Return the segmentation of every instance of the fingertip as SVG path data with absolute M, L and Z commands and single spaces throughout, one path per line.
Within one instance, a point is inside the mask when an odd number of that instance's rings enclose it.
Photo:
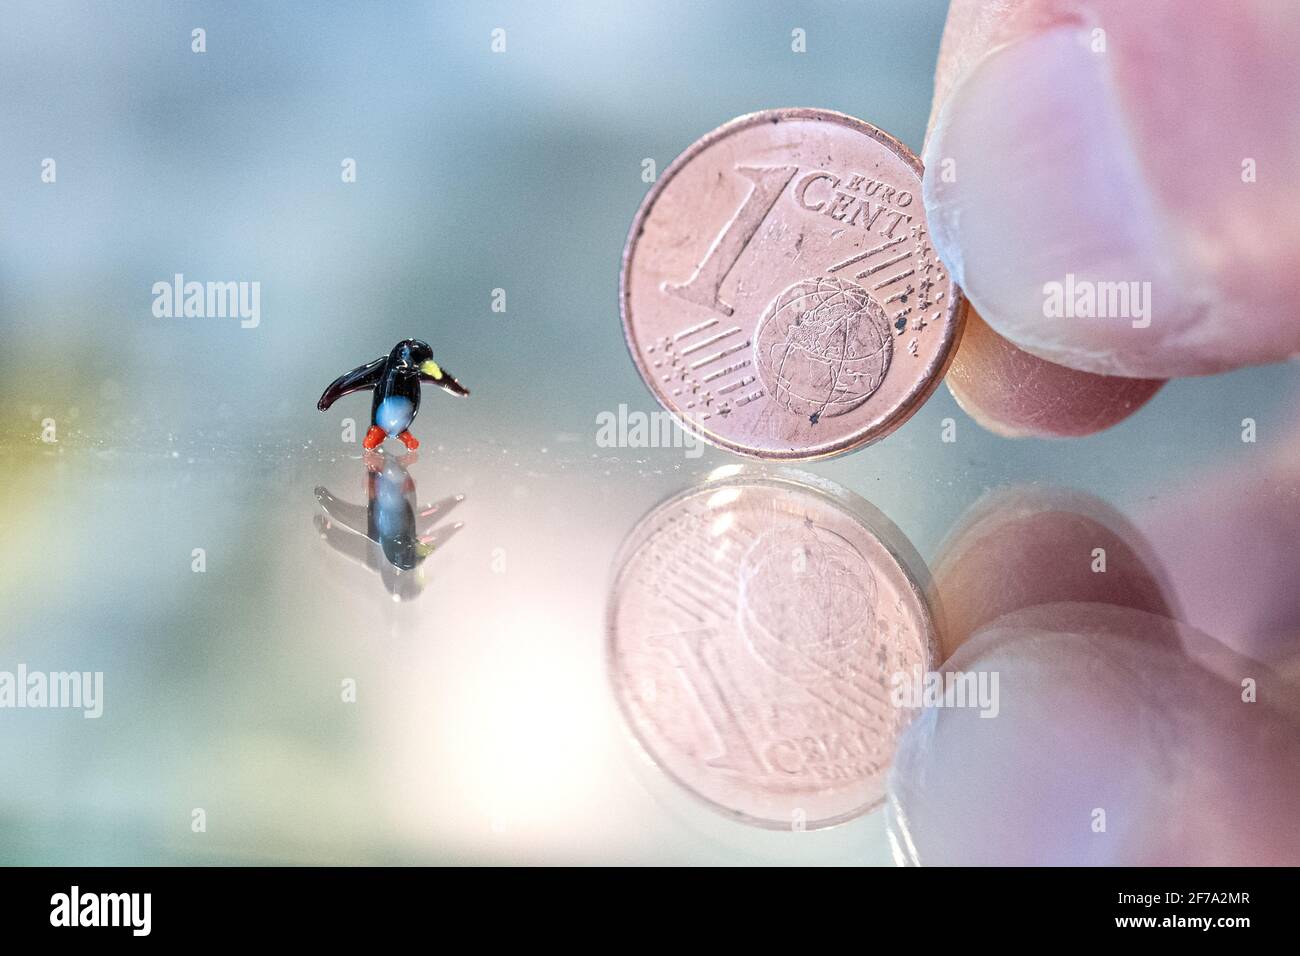
M 985 428 L 1004 437 L 1064 438 L 1091 435 L 1117 424 L 1141 408 L 1164 384 L 1163 380 L 1106 376 L 1068 368 L 1027 353 L 994 331 L 972 308 L 968 313 L 963 338 L 946 378 L 951 393 L 964 411 Z
M 1293 62 L 1300 45 L 1300 10 L 1266 0 L 1250 0 L 1185 16 L 1179 0 L 1090 0 L 953 0 L 941 50 L 925 159 L 924 198 L 935 248 L 965 292 L 999 333 L 1040 358 L 1097 374 L 1155 378 L 1208 374 L 1300 355 L 1300 326 L 1294 322 L 1294 302 L 1300 291 L 1300 220 L 1276 214 L 1300 200 L 1296 177 L 1263 175 L 1262 170 L 1295 168 L 1300 144 L 1281 117 L 1290 116 L 1300 84 Z

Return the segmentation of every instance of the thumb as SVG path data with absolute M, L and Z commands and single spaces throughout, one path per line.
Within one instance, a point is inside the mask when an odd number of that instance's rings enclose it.
M 1300 205 L 1300 130 L 1294 105 L 1300 101 L 1300 7 L 1261 0 L 1191 6 L 1172 0 L 954 0 L 943 42 L 925 160 L 924 197 L 935 247 L 987 324 L 1026 353 L 1085 372 L 1153 379 L 1214 372 L 1300 354 L 1300 218 L 1290 213 Z

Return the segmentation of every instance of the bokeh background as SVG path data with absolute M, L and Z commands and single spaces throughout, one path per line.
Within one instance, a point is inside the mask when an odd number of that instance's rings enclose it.
M 106 714 L 0 710 L 0 863 L 295 862 L 889 862 L 882 814 L 817 834 L 766 833 L 722 818 L 675 790 L 634 747 L 608 692 L 603 652 L 605 591 L 617 545 L 653 504 L 735 459 L 725 453 L 597 448 L 598 413 L 655 407 L 626 354 L 616 305 L 619 259 L 650 157 L 660 171 L 697 137 L 736 115 L 773 106 L 821 106 L 863 117 L 920 151 L 946 4 L 937 0 L 791 4 L 774 2 L 84 3 L 14 0 L 0 18 L 0 668 L 104 670 Z M 1169 384 L 1142 412 L 1102 435 L 1065 442 L 998 439 L 965 418 L 944 388 L 889 440 L 848 457 L 809 467 L 881 508 L 928 560 L 959 517 L 988 490 L 1012 483 L 1079 488 L 1133 517 L 1202 472 L 1279 446 L 1295 396 L 1296 368 L 1279 366 Z M 442 364 L 474 391 L 468 402 L 429 392 L 415 433 L 425 442 L 412 473 L 423 501 L 463 492 L 462 531 L 426 564 L 429 581 L 418 602 L 394 605 L 377 578 L 326 548 L 314 531 L 315 487 L 364 503 L 359 447 L 341 441 L 341 419 L 365 420 L 369 399 L 346 399 L 322 416 L 314 403 L 328 381 L 409 335 L 429 339 Z M 155 319 L 151 286 L 179 272 L 191 279 L 261 282 L 261 326 L 242 330 L 235 319 Z M 1240 442 L 1242 418 L 1259 422 L 1259 444 Z M 342 679 L 357 680 L 357 704 L 339 703 Z M 57 160 L 57 183 L 40 182 L 44 158 Z M 792 29 L 807 31 L 807 53 L 791 52 Z M 191 832 L 192 809 L 207 811 L 207 833 Z M 957 420 L 957 442 L 938 440 L 947 417 Z M 40 441 L 45 418 L 56 420 L 58 443 Z M 191 52 L 191 30 L 202 27 L 208 52 Z M 191 572 L 191 549 L 202 547 L 208 570 Z M 343 159 L 356 159 L 357 182 L 341 181 Z M 491 52 L 493 29 L 505 29 L 506 52 Z M 493 289 L 506 290 L 506 312 L 492 311 Z

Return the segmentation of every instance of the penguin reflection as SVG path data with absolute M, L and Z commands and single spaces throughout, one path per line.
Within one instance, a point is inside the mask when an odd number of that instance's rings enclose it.
M 316 515 L 314 521 L 317 531 L 334 549 L 379 574 L 394 600 L 410 600 L 419 596 L 425 585 L 422 563 L 453 536 L 463 525 L 462 521 L 435 527 L 465 496 L 453 495 L 421 508 L 416 501 L 416 485 L 406 467 L 419 459 L 414 452 L 397 459 L 379 451 L 367 451 L 364 457 L 368 504 L 363 506 L 342 501 L 321 485 L 315 489 L 315 496 L 325 513 Z

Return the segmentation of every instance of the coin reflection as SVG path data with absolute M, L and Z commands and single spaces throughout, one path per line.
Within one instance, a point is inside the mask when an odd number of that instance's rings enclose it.
M 350 503 L 338 498 L 322 485 L 315 488 L 315 498 L 325 513 L 315 515 L 314 521 L 318 534 L 337 552 L 378 574 L 394 600 L 412 600 L 421 594 L 427 581 L 421 564 L 463 527 L 462 522 L 439 524 L 465 496 L 453 495 L 424 506 L 418 505 L 415 482 L 407 468 L 418 459 L 413 453 L 398 459 L 375 450 L 364 456 L 367 503 L 363 505 Z
M 843 822 L 880 804 L 896 738 L 910 715 L 890 702 L 893 675 L 913 677 L 931 665 L 935 631 L 923 564 L 903 536 L 878 510 L 837 486 L 810 476 L 759 470 L 712 481 L 678 494 L 643 518 L 625 543 L 617 560 L 607 614 L 610 672 L 614 693 L 636 737 L 667 776 L 724 812 L 762 826 L 808 828 Z

